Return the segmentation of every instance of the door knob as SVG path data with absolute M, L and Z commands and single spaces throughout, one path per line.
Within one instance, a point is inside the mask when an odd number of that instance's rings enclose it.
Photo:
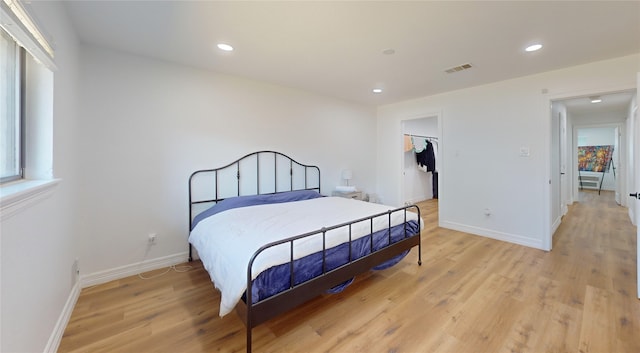
M 633 193 L 629 194 L 630 197 L 639 198 L 638 195 L 638 193 Z

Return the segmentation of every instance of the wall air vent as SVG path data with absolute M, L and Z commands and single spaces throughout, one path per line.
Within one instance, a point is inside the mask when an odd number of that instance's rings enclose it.
M 450 68 L 445 70 L 445 72 L 450 74 L 453 73 L 469 69 L 473 68 L 471 67 L 473 66 L 469 63 L 466 63 L 464 64 Z

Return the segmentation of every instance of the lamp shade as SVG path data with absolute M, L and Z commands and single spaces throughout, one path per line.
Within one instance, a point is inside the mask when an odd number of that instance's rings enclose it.
M 346 180 L 351 180 L 353 176 L 351 170 L 350 170 L 347 169 L 342 171 L 342 178 Z

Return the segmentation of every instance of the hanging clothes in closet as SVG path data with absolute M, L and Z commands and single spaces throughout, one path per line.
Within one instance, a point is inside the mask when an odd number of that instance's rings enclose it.
M 432 191 L 433 197 L 434 199 L 438 199 L 438 172 L 436 171 L 435 170 L 432 174 Z
M 413 152 L 415 155 L 417 168 L 421 171 L 426 173 L 431 172 L 431 185 L 433 198 L 438 199 L 438 173 L 436 167 L 436 154 L 438 146 L 438 139 L 437 137 L 408 134 L 404 134 L 404 152 Z
M 416 148 L 416 161 L 419 167 L 425 167 L 427 172 L 435 172 L 435 155 L 433 145 L 428 139 L 425 139 L 425 148 L 418 152 Z
M 413 151 L 414 147 L 413 145 L 413 141 L 412 137 L 408 135 L 404 135 L 404 152 L 409 152 Z

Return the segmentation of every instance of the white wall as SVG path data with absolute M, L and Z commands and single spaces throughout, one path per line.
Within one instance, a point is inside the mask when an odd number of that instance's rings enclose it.
M 588 127 L 593 126 L 599 124 L 616 124 L 623 123 L 627 116 L 627 111 L 608 111 L 610 112 L 594 113 L 588 113 L 580 114 L 570 113 L 574 122 L 574 126 L 579 128 L 584 126 Z
M 619 58 L 436 95 L 380 107 L 378 111 L 378 186 L 380 196 L 384 202 L 396 205 L 400 203 L 401 196 L 396 186 L 400 181 L 400 121 L 414 116 L 428 116 L 429 112 L 441 112 L 442 134 L 440 144 L 442 159 L 439 184 L 440 224 L 446 227 L 540 248 L 548 248 L 550 224 L 550 108 L 551 98 L 558 95 L 595 90 L 602 91 L 636 87 L 635 76 L 640 69 L 640 55 L 633 55 Z M 519 156 L 522 147 L 531 151 L 528 157 Z M 485 209 L 490 209 L 491 216 L 485 216 Z
M 614 145 L 615 141 L 615 127 L 578 127 L 578 137 L 577 146 L 586 146 L 609 145 Z
M 80 206 L 77 210 L 81 235 L 81 262 L 85 278 L 99 276 L 101 272 L 134 265 L 146 259 L 155 259 L 178 254 L 184 260 L 187 249 L 188 225 L 188 177 L 195 170 L 225 165 L 248 153 L 259 150 L 275 150 L 287 154 L 299 162 L 319 165 L 322 173 L 322 193 L 330 194 L 335 185 L 341 184 L 341 170 L 350 168 L 353 172 L 351 183 L 366 192 L 375 191 L 375 109 L 278 86 L 214 73 L 89 46 L 83 46 L 81 72 L 80 139 L 81 189 Z M 145 255 L 149 232 L 157 232 L 157 244 Z
M 77 176 L 77 138 L 76 134 L 77 116 L 77 40 L 61 4 L 49 2 L 34 2 L 30 5 L 35 11 L 36 16 L 55 40 L 57 70 L 54 74 L 53 119 L 53 176 L 62 180 L 50 197 L 7 218 L 2 218 L 1 253 L 2 287 L 1 302 L 1 352 L 41 352 L 47 349 L 50 337 L 74 287 L 75 278 L 72 272 L 73 263 L 77 253 L 77 240 L 75 236 Z

